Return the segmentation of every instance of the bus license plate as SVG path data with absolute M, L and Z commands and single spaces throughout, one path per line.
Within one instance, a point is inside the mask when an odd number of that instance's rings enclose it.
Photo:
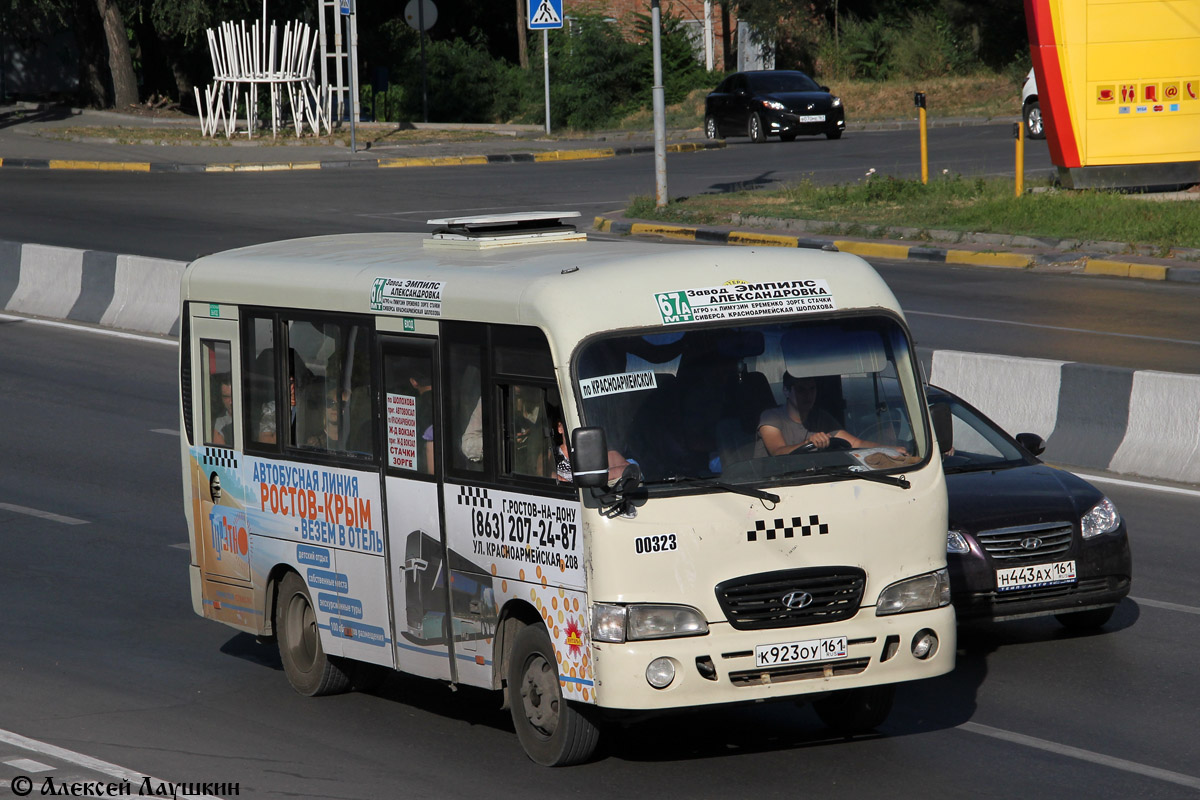
M 756 667 L 768 667 L 847 658 L 847 638 L 843 636 L 756 646 L 755 651 L 755 659 Z
M 996 579 L 997 591 L 1002 592 L 1030 588 L 1063 584 L 1077 582 L 1076 564 L 1074 560 L 1053 563 L 996 570 Z

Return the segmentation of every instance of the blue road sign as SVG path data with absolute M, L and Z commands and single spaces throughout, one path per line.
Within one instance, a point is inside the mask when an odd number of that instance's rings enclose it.
M 351 0 L 339 0 L 339 10 L 341 15 L 347 16 L 352 13 Z
M 563 28 L 563 0 L 528 0 L 527 6 L 528 10 L 528 28 L 532 30 L 553 29 Z

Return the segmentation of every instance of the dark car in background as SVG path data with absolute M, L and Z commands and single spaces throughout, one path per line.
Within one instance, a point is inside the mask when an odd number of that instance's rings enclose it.
M 1111 501 L 1090 483 L 1069 472 L 1047 466 L 1035 457 L 1044 451 L 1044 442 L 1037 434 L 1021 433 L 1014 439 L 976 409 L 952 393 L 930 386 L 926 392 L 938 430 L 949 501 L 947 555 L 953 604 L 960 622 L 976 619 L 1003 620 L 1050 615 L 1070 629 L 1093 629 L 1107 623 L 1121 599 L 1130 592 L 1132 564 L 1125 522 Z
M 792 141 L 799 135 L 825 135 L 830 139 L 839 139 L 845 128 L 844 112 L 840 98 L 831 94 L 828 87 L 820 86 L 807 75 L 799 71 L 765 70 L 734 73 L 721 82 L 715 90 L 707 95 L 705 106 L 705 132 L 708 139 L 716 139 L 731 135 L 746 135 L 755 143 L 765 142 L 767 136 L 777 136 L 784 141 Z

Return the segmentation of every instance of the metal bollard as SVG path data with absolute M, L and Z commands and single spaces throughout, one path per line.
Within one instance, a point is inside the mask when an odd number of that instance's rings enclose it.
M 920 137 L 921 171 L 921 180 L 923 184 L 928 184 L 928 166 L 927 143 L 926 114 L 926 98 L 924 92 L 915 92 L 913 97 L 914 101 L 914 105 L 918 108 Z

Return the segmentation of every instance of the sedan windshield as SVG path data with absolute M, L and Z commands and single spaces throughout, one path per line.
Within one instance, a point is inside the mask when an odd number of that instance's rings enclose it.
M 734 484 L 857 477 L 865 473 L 904 469 L 924 459 L 928 447 L 916 374 L 904 330 L 890 317 L 872 316 L 833 321 L 773 323 L 618 336 L 593 341 L 583 347 L 576 364 L 584 425 L 604 427 L 610 449 L 639 464 L 647 485 L 681 488 Z
M 821 91 L 819 86 L 805 74 L 797 72 L 767 72 L 748 76 L 751 89 L 755 92 L 762 94 L 796 92 L 812 92 Z

